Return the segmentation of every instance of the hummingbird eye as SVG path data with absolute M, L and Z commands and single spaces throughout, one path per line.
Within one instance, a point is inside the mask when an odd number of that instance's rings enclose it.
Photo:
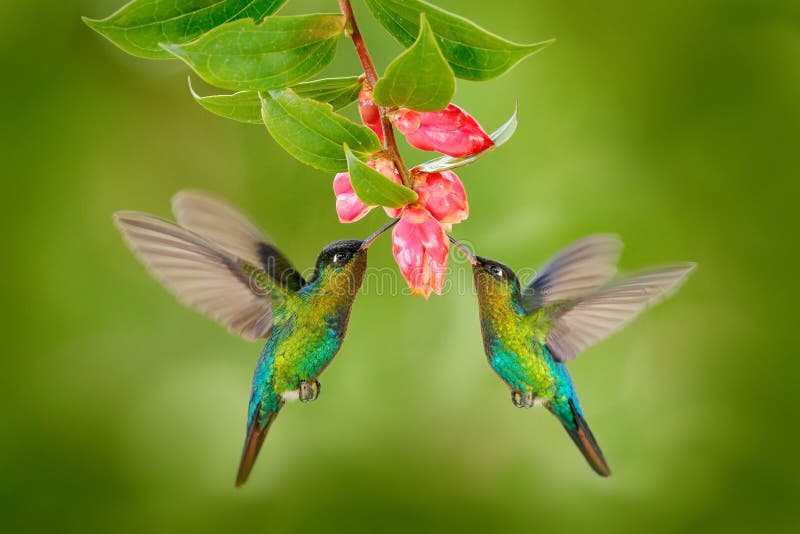
M 499 279 L 503 279 L 505 274 L 502 268 L 498 265 L 490 265 L 488 268 L 489 272 L 495 277 Z
M 352 257 L 352 253 L 348 252 L 338 252 L 333 255 L 332 259 L 333 263 L 341 264 L 345 263 Z

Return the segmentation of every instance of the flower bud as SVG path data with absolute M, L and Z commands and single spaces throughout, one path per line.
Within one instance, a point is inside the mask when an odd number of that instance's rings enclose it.
M 372 87 L 365 83 L 360 90 L 358 98 L 359 113 L 363 123 L 376 133 L 381 143 L 383 143 L 383 132 L 380 117 L 379 107 L 373 102 L 373 92 Z
M 409 144 L 420 149 L 440 152 L 453 157 L 464 157 L 483 151 L 495 144 L 473 117 L 454 104 L 450 104 L 446 109 L 434 112 L 420 112 L 407 109 L 401 109 L 394 112 L 391 118 L 394 125 L 400 132 L 404 134 Z
M 350 181 L 350 176 L 348 172 L 337 173 L 333 181 L 333 190 L 336 197 L 336 209 L 339 220 L 343 223 L 349 223 L 354 222 L 364 217 L 374 207 L 365 205 L 358 197 L 354 191 Z
M 375 207 L 364 204 L 357 196 L 352 186 L 348 171 L 336 174 L 333 183 L 333 189 L 336 196 L 336 209 L 340 222 L 345 223 L 354 222 L 362 218 Z M 387 158 L 369 160 L 366 164 L 397 183 L 403 183 L 396 168 L 392 161 Z M 392 217 L 396 217 L 400 210 L 393 210 L 390 215 L 390 208 L 385 208 L 388 214 Z
M 402 274 L 414 295 L 421 295 L 427 299 L 432 291 L 440 295 L 445 280 L 448 255 L 448 242 L 443 227 L 427 210 L 418 208 L 404 209 L 400 222 L 394 228 L 392 234 L 393 254 Z
M 414 190 L 419 194 L 418 204 L 425 207 L 438 221 L 448 226 L 463 221 L 468 217 L 469 209 L 465 190 L 462 183 L 456 174 L 450 170 L 439 173 L 418 173 L 412 170 L 414 178 Z

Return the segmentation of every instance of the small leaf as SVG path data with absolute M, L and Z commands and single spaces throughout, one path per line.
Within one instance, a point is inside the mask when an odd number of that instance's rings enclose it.
M 452 70 L 443 56 L 424 14 L 420 12 L 420 28 L 418 37 L 414 44 L 398 57 L 387 67 L 384 77 L 380 78 L 374 89 L 373 96 L 376 103 L 382 106 L 394 106 L 403 107 L 418 111 L 437 111 L 446 107 L 451 101 L 455 91 L 455 78 Z
M 425 13 L 442 51 L 457 77 L 470 80 L 481 81 L 491 79 L 501 75 L 523 59 L 552 44 L 554 40 L 550 40 L 532 44 L 520 44 L 512 42 L 491 33 L 464 18 L 441 9 L 421 0 L 364 0 L 368 7 L 379 23 L 402 44 L 407 47 L 411 46 L 419 31 L 419 13 Z
M 357 76 L 350 77 L 328 78 L 301 83 L 291 87 L 299 96 L 312 99 L 331 104 L 335 110 L 342 108 L 357 100 L 359 92 L 363 83 L 361 77 Z
M 339 172 L 347 169 L 347 162 L 342 146 L 346 142 L 359 157 L 368 157 L 382 149 L 377 137 L 370 129 L 333 112 L 331 105 L 300 97 L 290 89 L 268 91 L 261 94 L 263 120 L 272 136 L 290 154 L 303 163 L 327 172 Z
M 201 96 L 196 93 L 191 85 L 190 80 L 190 90 L 196 102 L 209 111 L 219 116 L 250 124 L 263 124 L 261 109 L 261 101 L 257 91 L 242 91 L 226 95 L 219 95 Z
M 233 90 L 259 90 L 286 87 L 305 80 L 325 68 L 335 57 L 338 39 L 344 28 L 345 18 L 341 15 L 305 15 L 288 17 L 268 17 L 258 25 L 251 19 L 238 20 L 219 26 L 191 42 L 181 45 L 162 45 L 162 47 L 186 62 L 199 76 L 212 85 Z
M 133 0 L 108 17 L 99 20 L 82 17 L 85 23 L 121 49 L 135 56 L 156 59 L 174 59 L 173 55 L 160 47 L 158 43 L 178 44 L 188 42 L 218 26 L 237 19 L 251 18 L 260 21 L 266 16 L 274 14 L 287 0 L 186 0 L 182 1 L 170 0 Z
M 441 172 L 464 166 L 472 163 L 490 153 L 508 141 L 516 130 L 518 123 L 518 109 L 515 110 L 511 117 L 505 123 L 489 136 L 492 140 L 494 144 L 485 150 L 469 156 L 457 158 L 448 156 L 444 156 L 431 160 L 420 165 L 416 168 L 421 172 L 434 173 Z
M 242 91 L 228 95 L 199 96 L 192 87 L 190 79 L 190 91 L 197 102 L 207 110 L 217 115 L 250 124 L 263 124 L 261 100 L 257 91 Z M 357 99 L 362 82 L 360 76 L 353 77 L 331 78 L 312 81 L 295 85 L 291 88 L 300 96 L 330 103 L 335 110 L 343 107 Z
M 418 198 L 418 194 L 409 188 L 394 182 L 356 157 L 345 142 L 344 149 L 352 187 L 359 199 L 367 205 L 376 205 L 394 208 L 399 208 L 415 202 Z

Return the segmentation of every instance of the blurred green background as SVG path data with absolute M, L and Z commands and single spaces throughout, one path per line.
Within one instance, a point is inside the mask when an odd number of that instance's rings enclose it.
M 800 164 L 800 5 L 795 1 L 698 0 L 673 2 L 614 1 L 438 2 L 515 41 L 558 38 L 558 43 L 494 82 L 459 82 L 456 100 L 492 131 L 520 104 L 520 128 L 508 146 L 460 173 L 469 193 L 471 216 L 454 233 L 516 268 L 536 267 L 559 248 L 589 232 L 617 232 L 626 239 L 622 270 L 679 260 L 696 260 L 701 266 L 679 294 L 570 365 L 589 421 L 615 473 L 609 480 L 594 475 L 555 420 L 542 410 L 518 411 L 484 359 L 472 290 L 429 299 L 379 295 L 373 283 L 356 303 L 344 348 L 323 378 L 325 392 L 314 405 L 289 405 L 274 426 L 248 485 L 238 491 L 232 486 L 241 448 L 252 367 L 260 350 L 176 303 L 134 260 L 111 223 L 112 211 L 131 208 L 168 216 L 169 197 L 183 187 L 201 188 L 225 196 L 254 217 L 301 269 L 310 266 L 321 246 L 337 238 L 364 236 L 386 219 L 378 210 L 350 228 L 336 223 L 330 177 L 306 167 L 282 152 L 263 129 L 213 117 L 191 100 L 182 63 L 145 61 L 127 56 L 81 24 L 79 15 L 106 16 L 123 0 L 5 2 L 0 8 L 3 85 L 3 354 L 0 372 L 0 514 L 7 531 L 259 531 L 426 532 L 515 531 L 545 532 L 794 531 L 798 530 L 797 377 L 798 168 Z M 354 6 L 380 69 L 401 50 L 356 0 Z M 359 73 L 350 43 L 344 41 L 329 74 Z M 287 12 L 334 11 L 331 1 L 289 2 Z M 388 239 L 373 247 L 371 266 L 392 268 Z M 468 275 L 459 259 L 452 279 Z

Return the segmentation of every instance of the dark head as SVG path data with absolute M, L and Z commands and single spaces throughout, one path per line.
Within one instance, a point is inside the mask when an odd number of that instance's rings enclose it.
M 398 222 L 399 218 L 389 222 L 364 240 L 340 240 L 327 245 L 320 253 L 317 259 L 314 273 L 308 285 L 318 281 L 327 288 L 341 295 L 349 295 L 354 296 L 360 288 L 367 267 L 367 251 L 370 245 L 384 232 Z
M 328 245 L 320 252 L 315 265 L 315 271 L 308 285 L 318 282 L 339 294 L 355 295 L 361 286 L 366 268 L 367 262 L 367 249 L 363 247 L 364 242 L 359 240 L 339 240 Z
M 477 256 L 473 265 L 473 276 L 479 300 L 484 304 L 506 302 L 519 299 L 520 293 L 520 282 L 515 272 L 508 266 L 498 261 Z
M 498 304 L 497 298 L 507 303 L 511 299 L 518 299 L 520 295 L 520 283 L 516 274 L 511 268 L 500 262 L 474 255 L 465 245 L 448 235 L 450 240 L 466 257 L 473 267 L 474 280 L 480 304 Z

